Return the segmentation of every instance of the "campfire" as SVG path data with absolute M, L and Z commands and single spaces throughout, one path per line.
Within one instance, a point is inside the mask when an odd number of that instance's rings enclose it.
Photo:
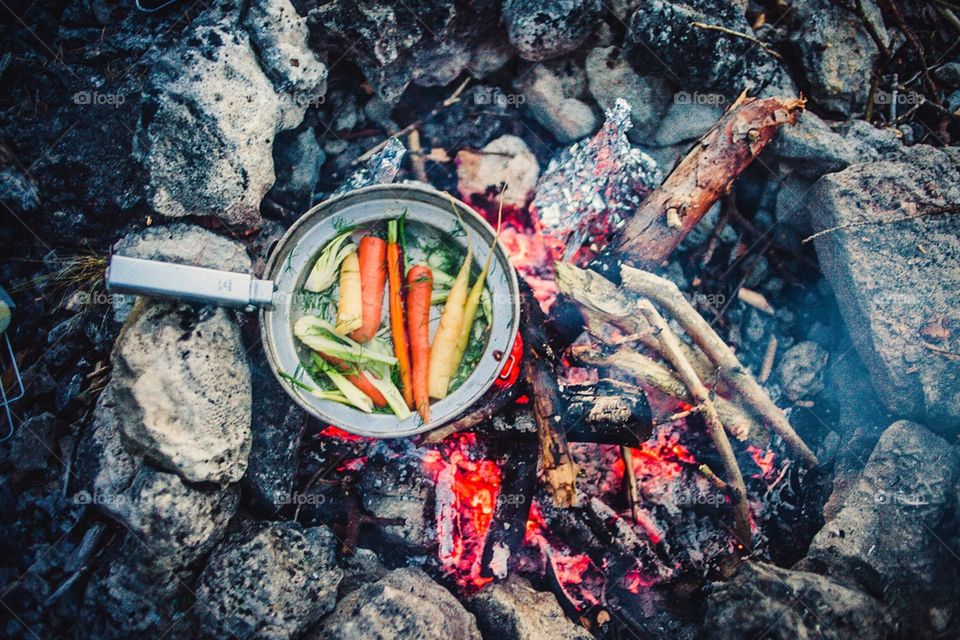
M 0 226 L 6 259 L 0 267 L 0 483 L 7 498 L 0 599 L 4 637 L 554 640 L 644 638 L 955 638 L 960 634 L 960 459 L 959 182 L 954 141 L 960 133 L 959 11 L 951 2 L 650 2 L 425 0 L 421 3 L 265 0 L 209 5 L 174 2 L 72 2 L 53 8 L 14 3 L 0 60 L 0 204 L 10 224 Z

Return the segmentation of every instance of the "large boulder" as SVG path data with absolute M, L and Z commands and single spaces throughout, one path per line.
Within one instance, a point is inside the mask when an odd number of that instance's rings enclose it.
M 254 43 L 240 24 L 240 9 L 219 5 L 201 13 L 178 44 L 166 53 L 153 68 L 144 90 L 133 150 L 147 171 L 146 195 L 151 208 L 165 216 L 212 215 L 232 224 L 253 225 L 259 221 L 259 202 L 275 181 L 271 149 L 277 132 L 297 126 L 303 118 L 304 105 L 286 90 L 312 95 L 322 91 L 327 70 L 305 48 L 303 29 L 296 22 L 294 10 L 287 0 L 253 3 L 252 13 L 272 21 L 254 30 Z M 297 55 L 297 65 L 293 65 L 287 55 Z
M 601 14 L 601 0 L 505 0 L 503 6 L 503 21 L 510 41 L 524 59 L 535 61 L 550 59 L 572 51 L 581 45 L 593 31 Z
M 161 467 L 178 473 L 189 481 L 226 483 L 238 481 L 245 472 L 251 444 L 251 387 L 249 370 L 238 329 L 233 319 L 223 309 L 144 301 L 134 308 L 116 344 L 112 358 L 115 407 L 124 433 L 134 449 Z
M 536 590 L 524 579 L 512 575 L 504 582 L 490 585 L 469 600 L 466 605 L 475 615 L 484 638 L 508 638 L 518 640 L 590 640 L 593 636 L 582 627 L 574 623 L 567 618 L 553 594 Z
M 254 0 L 247 5 L 243 24 L 250 36 L 251 43 L 264 71 L 273 82 L 278 91 L 297 93 L 298 102 L 302 104 L 311 101 L 306 98 L 322 98 L 326 90 L 327 67 L 307 45 L 309 34 L 306 19 L 299 15 L 290 0 Z
M 938 628 L 941 609 L 954 610 L 960 597 L 960 567 L 956 561 L 956 551 L 949 547 L 957 480 L 960 476 L 960 454 L 943 439 L 916 423 L 901 421 L 890 426 L 882 435 L 857 482 L 849 492 L 835 517 L 827 522 L 811 543 L 807 558 L 799 563 L 798 568 L 815 571 L 866 590 L 882 600 L 901 619 L 904 626 L 921 630 Z
M 299 636 L 311 625 L 333 608 L 342 573 L 335 560 L 335 536 L 325 527 L 303 528 L 292 522 L 255 525 L 230 536 L 214 551 L 200 576 L 196 590 L 197 614 L 206 633 L 215 638 L 258 638 L 285 639 Z
M 324 620 L 315 637 L 319 640 L 403 640 L 409 638 L 435 639 L 480 640 L 480 635 L 473 615 L 466 610 L 451 593 L 439 585 L 417 567 L 393 570 L 380 580 L 357 589 L 340 601 L 333 613 Z
M 811 573 L 784 569 L 758 562 L 747 562 L 742 565 L 734 579 L 717 585 L 707 600 L 706 627 L 709 637 L 718 640 L 741 640 L 747 638 L 764 638 L 772 640 L 867 638 L 877 639 L 889 637 L 892 627 L 890 618 L 883 606 L 875 599 L 859 591 L 845 587 L 825 577 Z
M 919 144 L 881 161 L 854 165 L 820 179 L 811 195 L 809 208 L 816 231 L 825 232 L 814 241 L 822 269 L 831 284 L 854 343 L 888 409 L 894 414 L 925 421 L 931 428 L 952 438 L 960 431 L 960 360 L 953 355 L 960 352 L 960 266 L 960 217 L 955 213 L 960 204 L 960 165 L 950 153 Z

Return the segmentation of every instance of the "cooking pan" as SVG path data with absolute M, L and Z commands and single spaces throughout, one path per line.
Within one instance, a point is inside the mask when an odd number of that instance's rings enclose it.
M 358 435 L 381 438 L 404 437 L 432 430 L 460 415 L 488 391 L 500 375 L 508 376 L 510 368 L 518 365 L 510 354 L 519 326 L 519 292 L 516 274 L 500 244 L 493 246 L 495 233 L 491 226 L 469 206 L 437 190 L 417 185 L 374 185 L 349 192 L 313 207 L 291 226 L 272 251 L 262 280 L 251 275 L 116 255 L 111 257 L 106 278 L 108 291 L 212 304 L 233 308 L 259 309 L 262 340 L 270 366 L 283 387 L 299 406 L 319 419 Z M 455 243 L 465 253 L 468 236 L 472 244 L 475 265 L 484 263 L 491 249 L 495 252 L 486 284 L 493 304 L 483 352 L 468 378 L 446 398 L 431 403 L 431 420 L 424 423 L 417 413 L 402 421 L 392 414 L 368 414 L 347 405 L 317 398 L 291 384 L 286 377 L 302 371 L 300 363 L 307 350 L 293 335 L 292 325 L 304 312 L 300 290 L 321 250 L 346 227 L 367 226 L 404 215 L 411 263 L 423 259 L 423 251 L 417 247 L 425 242 Z

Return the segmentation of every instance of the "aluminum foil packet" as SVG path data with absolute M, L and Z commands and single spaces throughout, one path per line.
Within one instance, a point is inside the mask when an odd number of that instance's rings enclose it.
M 388 184 L 394 182 L 399 171 L 401 163 L 406 153 L 406 147 L 395 137 L 391 137 L 384 147 L 370 158 L 364 166 L 358 169 L 345 180 L 330 196 L 336 196 L 360 188 L 377 184 Z
M 606 244 L 613 232 L 622 226 L 651 190 L 661 183 L 662 177 L 655 161 L 628 141 L 626 133 L 632 126 L 630 104 L 621 97 L 607 113 L 605 123 L 592 138 L 575 143 L 552 160 L 537 184 L 532 210 L 537 219 L 539 228 L 556 259 L 583 264 L 596 255 Z

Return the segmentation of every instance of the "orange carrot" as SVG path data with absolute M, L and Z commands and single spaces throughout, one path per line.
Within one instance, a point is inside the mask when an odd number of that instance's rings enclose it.
M 389 288 L 389 308 L 392 340 L 394 347 L 394 354 L 398 361 L 398 366 L 403 397 L 409 407 L 414 408 L 409 345 L 404 317 L 402 265 L 400 251 L 397 238 L 400 221 L 391 219 L 388 223 L 387 265 Z
M 356 371 L 346 362 L 337 358 L 321 353 L 318 353 L 322 358 L 331 364 L 339 371 L 353 384 L 373 401 L 374 405 L 378 407 L 383 407 L 387 405 L 386 399 L 382 394 L 369 380 L 364 372 L 360 371 Z
M 359 263 L 362 303 L 362 325 L 351 333 L 350 337 L 361 343 L 367 342 L 375 336 L 379 328 L 381 321 L 383 297 L 386 277 L 385 261 L 386 255 L 386 242 L 375 236 L 365 236 L 360 240 L 357 254 Z
M 431 268 L 425 265 L 414 265 L 407 275 L 407 324 L 412 360 L 412 388 L 415 405 L 425 423 L 430 420 L 428 388 L 430 359 L 429 319 L 433 279 Z

